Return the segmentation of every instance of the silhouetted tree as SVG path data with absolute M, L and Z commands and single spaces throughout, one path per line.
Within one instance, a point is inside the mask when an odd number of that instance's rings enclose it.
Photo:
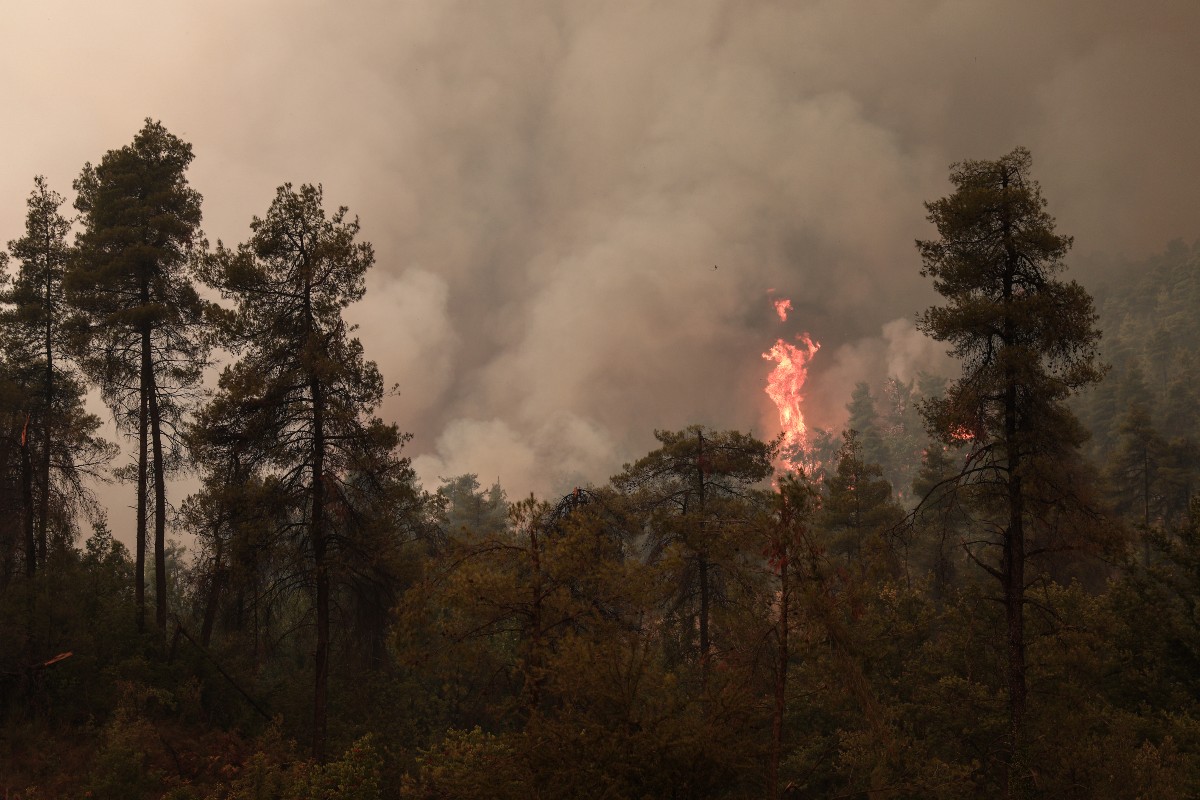
M 265 217 L 252 219 L 250 239 L 233 251 L 221 245 L 205 263 L 205 276 L 238 306 L 229 323 L 227 345 L 239 355 L 239 361 L 223 372 L 220 389 L 231 414 L 247 414 L 253 421 L 252 442 L 292 511 L 286 521 L 288 536 L 310 560 L 315 603 L 316 629 L 312 751 L 315 758 L 324 758 L 327 730 L 330 636 L 331 572 L 336 566 L 335 552 L 344 554 L 353 547 L 352 534 L 387 522 L 395 492 L 412 485 L 411 467 L 397 455 L 404 439 L 396 427 L 371 416 L 383 397 L 383 382 L 375 363 L 364 359 L 362 346 L 342 317 L 342 310 L 363 296 L 365 275 L 375 259 L 370 243 L 357 242 L 358 220 L 347 220 L 345 207 L 326 215 L 321 186 L 281 186 Z
M 77 533 L 76 515 L 81 509 L 95 520 L 100 513 L 84 478 L 97 477 L 97 469 L 115 456 L 115 448 L 96 435 L 101 420 L 84 410 L 85 387 L 77 369 L 64 358 L 69 342 L 69 309 L 64 300 L 63 281 L 70 249 L 65 240 L 71 223 L 59 213 L 64 198 L 49 188 L 44 177 L 38 176 L 28 200 L 25 235 L 7 245 L 20 266 L 10 286 L 1 294 L 4 347 L 13 367 L 21 373 L 27 422 L 23 427 L 23 448 L 36 464 L 29 481 L 31 497 L 37 504 L 23 515 L 35 534 L 37 561 L 45 565 L 51 526 L 56 526 L 58 547 L 68 547 Z
M 662 446 L 626 468 L 611 480 L 618 490 L 629 495 L 645 515 L 652 561 L 672 552 L 680 567 L 675 577 L 677 589 L 675 605 L 684 615 L 684 647 L 690 648 L 690 620 L 694 619 L 698 639 L 695 650 L 702 677 L 707 673 L 710 652 L 712 607 L 724 584 L 739 567 L 739 550 L 746 545 L 735 529 L 747 523 L 752 486 L 771 476 L 775 446 L 736 431 L 715 432 L 698 425 L 678 432 L 658 431 L 654 434 Z
M 1006 618 L 1009 751 L 1005 778 L 1006 792 L 1015 794 L 1025 779 L 1019 760 L 1027 698 L 1025 624 L 1027 540 L 1035 504 L 1066 504 L 1070 489 L 1056 484 L 1055 464 L 1072 458 L 1086 434 L 1064 403 L 1069 396 L 1103 376 L 1095 354 L 1099 335 L 1090 295 L 1077 283 L 1057 279 L 1072 238 L 1058 235 L 1038 185 L 1030 175 L 1031 155 L 1021 147 L 996 161 L 965 161 L 952 167 L 953 194 L 925 205 L 940 238 L 918 242 L 924 274 L 948 303 L 923 312 L 918 326 L 934 339 L 951 343 L 951 354 L 963 360 L 963 373 L 942 398 L 930 401 L 925 408 L 930 429 L 948 443 L 966 443 L 972 451 L 958 481 L 979 488 L 1000 512 L 993 543 L 1001 550 L 998 562 L 981 556 L 976 561 L 1001 584 Z
M 201 328 L 203 306 L 193 282 L 189 259 L 200 238 L 201 195 L 189 186 L 185 174 L 193 158 L 191 146 L 167 131 L 161 123 L 148 120 L 130 145 L 108 152 L 98 165 L 87 164 L 74 184 L 83 228 L 76 241 L 77 252 L 65 277 L 66 297 L 84 318 L 76 351 L 86 375 L 97 384 L 119 427 L 138 436 L 135 603 L 139 625 L 144 624 L 145 545 L 148 509 L 155 510 L 154 538 L 156 623 L 164 633 L 167 621 L 166 516 L 167 512 L 166 477 L 171 461 L 178 456 L 177 430 L 207 361 L 208 345 Z M 147 493 L 153 484 L 153 503 Z

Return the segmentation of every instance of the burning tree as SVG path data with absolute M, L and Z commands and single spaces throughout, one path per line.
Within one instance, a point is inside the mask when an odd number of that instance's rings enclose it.
M 1074 471 L 1066 468 L 1087 434 L 1064 403 L 1070 395 L 1103 376 L 1095 351 L 1100 336 L 1091 298 L 1079 284 L 1056 279 L 1073 239 L 1057 234 L 1038 185 L 1030 176 L 1031 155 L 1020 147 L 997 161 L 965 161 L 951 167 L 955 193 L 925 206 L 940 238 L 917 242 L 925 274 L 948 303 L 928 309 L 919 319 L 919 327 L 934 339 L 951 343 L 950 354 L 963 360 L 963 374 L 941 398 L 926 402 L 924 412 L 931 432 L 947 445 L 970 448 L 965 465 L 948 483 L 954 488 L 972 487 L 986 516 L 976 527 L 979 548 L 968 549 L 970 557 L 1001 584 L 1006 621 L 1009 736 L 1004 782 L 1009 795 L 1022 783 L 1020 756 L 1027 697 L 1025 640 L 1026 562 L 1042 548 L 1029 546 L 1039 521 L 1076 501 L 1074 489 L 1063 480 Z

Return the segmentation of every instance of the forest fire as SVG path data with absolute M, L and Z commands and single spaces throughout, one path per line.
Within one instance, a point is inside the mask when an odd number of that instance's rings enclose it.
M 783 448 L 785 452 L 801 449 L 807 444 L 807 430 L 801 405 L 804 399 L 803 389 L 807 378 L 807 364 L 821 346 L 805 333 L 797 335 L 799 346 L 789 343 L 783 339 L 778 339 L 774 346 L 761 356 L 765 359 L 773 361 L 777 364 L 768 376 L 765 391 L 778 408 L 780 421 L 783 432 Z
M 778 299 L 773 301 L 774 308 L 781 321 L 786 322 L 788 313 L 792 310 L 792 305 L 790 299 Z
M 963 442 L 968 442 L 974 440 L 976 437 L 973 431 L 971 431 L 967 426 L 959 425 L 950 430 L 950 438 L 956 441 Z

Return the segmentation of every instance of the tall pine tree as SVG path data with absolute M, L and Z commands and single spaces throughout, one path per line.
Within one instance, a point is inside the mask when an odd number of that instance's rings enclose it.
M 940 238 L 916 242 L 923 261 L 923 271 L 947 302 L 923 312 L 918 326 L 934 339 L 950 343 L 950 353 L 963 361 L 963 376 L 925 407 L 929 428 L 947 443 L 965 444 L 972 450 L 957 483 L 971 485 L 994 512 L 996 559 L 980 552 L 976 561 L 1001 584 L 1006 621 L 1006 676 L 1010 726 L 1004 783 L 1009 796 L 1019 794 L 1026 777 L 1020 761 L 1027 695 L 1025 624 L 1027 544 L 1040 511 L 1070 502 L 1070 487 L 1060 485 L 1061 464 L 1074 457 L 1086 434 L 1065 404 L 1069 396 L 1103 376 L 1096 352 L 1099 336 L 1091 296 L 1077 283 L 1057 279 L 1072 238 L 1058 235 L 1037 182 L 1031 177 L 1031 155 L 1020 147 L 997 161 L 965 161 L 952 167 L 953 194 L 925 205 Z
M 167 131 L 160 122 L 148 120 L 131 144 L 108 152 L 98 165 L 87 164 L 74 184 L 83 225 L 65 282 L 68 299 L 82 315 L 78 353 L 85 372 L 99 387 L 120 428 L 138 439 L 135 613 L 140 627 L 144 625 L 145 557 L 148 512 L 154 509 L 154 536 L 156 624 L 165 633 L 167 614 L 165 527 L 167 510 L 166 473 L 179 453 L 177 431 L 207 362 L 208 344 L 201 325 L 204 306 L 193 283 L 189 256 L 200 243 L 201 195 L 188 185 L 185 173 L 193 158 L 191 146 Z
M 324 758 L 327 732 L 332 574 L 364 539 L 379 534 L 377 522 L 396 509 L 391 503 L 411 485 L 411 467 L 397 454 L 406 437 L 373 415 L 383 396 L 383 382 L 375 363 L 365 359 L 361 344 L 341 315 L 345 308 L 363 296 L 366 272 L 375 261 L 371 244 L 357 241 L 358 221 L 347 219 L 345 207 L 327 216 L 321 186 L 280 187 L 265 217 L 252 220 L 250 239 L 233 251 L 221 245 L 206 262 L 206 276 L 238 305 L 229 325 L 227 345 L 241 357 L 220 378 L 227 411 L 252 418 L 252 442 L 292 512 L 286 519 L 288 534 L 310 566 L 316 625 L 312 753 L 316 759 Z

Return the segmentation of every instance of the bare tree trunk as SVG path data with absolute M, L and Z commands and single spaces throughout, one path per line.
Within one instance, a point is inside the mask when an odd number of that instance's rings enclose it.
M 704 445 L 703 431 L 697 430 L 698 447 L 697 454 L 698 502 L 700 518 L 699 545 L 697 554 L 698 570 L 698 578 L 700 586 L 699 634 L 699 656 L 701 671 L 701 682 L 702 688 L 706 685 L 709 667 L 710 639 L 709 625 L 710 607 L 707 549 L 704 527 L 706 522 L 705 513 Z
M 201 633 L 201 646 L 206 649 L 209 647 L 225 576 L 222 559 L 223 542 L 217 525 L 218 530 L 214 530 L 215 542 L 214 564 L 209 593 L 206 604 Z
M 33 497 L 32 484 L 32 469 L 29 430 L 31 417 L 27 415 L 21 436 L 21 516 L 26 552 L 26 575 L 31 578 L 36 574 L 37 566 L 37 554 L 35 546 Z
M 46 269 L 47 280 L 43 302 L 46 317 L 44 334 L 45 364 L 45 384 L 43 416 L 42 422 L 43 448 L 40 467 L 41 487 L 38 536 L 40 553 L 43 566 L 46 562 L 49 511 L 52 438 L 52 426 L 54 422 L 54 412 L 53 403 L 55 395 L 53 356 L 53 302 L 51 276 L 52 271 L 48 263 Z M 50 242 L 46 241 L 46 246 L 49 253 Z
M 156 623 L 165 642 L 167 623 L 167 573 L 165 555 L 166 499 L 165 482 L 165 466 L 162 442 L 161 417 L 153 373 L 149 377 L 149 410 L 153 456 L 153 479 L 155 491 L 155 539 L 154 543 Z
M 148 417 L 149 375 L 151 359 L 149 328 L 142 330 L 142 342 L 139 409 L 139 452 L 137 486 L 136 532 L 135 581 L 135 606 L 136 622 L 139 633 L 145 630 L 145 565 L 147 524 L 148 442 Z
M 1007 678 L 1009 701 L 1009 761 L 1006 772 L 1006 797 L 1020 796 L 1019 787 L 1022 780 L 1020 763 L 1023 740 L 1023 720 L 1025 715 L 1027 699 L 1026 666 L 1024 632 L 1024 586 L 1025 546 L 1023 526 L 1023 499 L 1020 475 L 1010 476 L 1009 491 L 1010 516 L 1003 543 L 1004 554 L 1002 567 L 1007 634 Z
M 1024 630 L 1024 590 L 1025 548 L 1022 471 L 1022 445 L 1019 435 L 1018 379 L 1014 367 L 1008 364 L 1005 369 L 1005 386 L 1003 416 L 1007 469 L 1007 496 L 1009 516 L 1002 543 L 1003 551 L 1001 569 L 1006 620 L 1007 644 L 1007 680 L 1010 717 L 1008 759 L 1004 772 L 1004 793 L 1009 798 L 1022 796 L 1023 772 L 1021 761 L 1023 726 L 1027 700 L 1026 668 Z M 1012 300 L 1019 257 L 1012 239 L 1011 222 L 1006 216 L 1003 221 L 1003 234 L 1006 251 L 1006 267 L 1004 298 L 1006 304 Z M 1015 346 L 1016 338 L 1012 317 L 1006 314 L 1002 336 L 1005 346 Z
M 330 590 L 326 550 L 327 544 L 324 528 L 324 501 L 325 497 L 324 474 L 325 441 L 324 422 L 324 400 L 321 383 L 314 376 L 309 383 L 313 403 L 312 486 L 311 513 L 311 534 L 314 558 L 316 593 L 316 637 L 313 734 L 312 754 L 315 761 L 322 762 L 325 757 L 327 729 L 329 633 L 329 598 Z

